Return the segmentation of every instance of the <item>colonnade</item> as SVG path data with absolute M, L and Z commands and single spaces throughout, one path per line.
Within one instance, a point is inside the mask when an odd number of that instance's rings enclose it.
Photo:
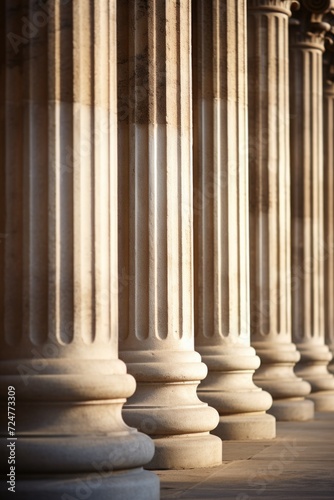
M 1 55 L 0 190 L 0 371 L 1 411 L 6 415 L 8 387 L 15 388 L 16 492 L 18 499 L 65 500 L 76 498 L 158 500 L 159 481 L 152 469 L 178 469 L 216 466 L 222 462 L 222 440 L 273 439 L 277 420 L 312 420 L 315 411 L 334 411 L 334 43 L 334 2 L 303 0 L 57 0 L 53 2 L 6 0 L 0 6 Z M 1 473 L 8 475 L 7 417 L 1 420 Z M 9 489 L 4 479 L 0 491 Z

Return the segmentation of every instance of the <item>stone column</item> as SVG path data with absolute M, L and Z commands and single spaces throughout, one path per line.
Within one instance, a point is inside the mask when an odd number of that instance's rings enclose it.
M 332 356 L 325 342 L 324 317 L 324 221 L 323 212 L 324 208 L 323 139 L 323 88 L 322 59 L 324 47 L 324 36 L 330 25 L 324 22 L 324 16 L 329 8 L 333 6 L 331 1 L 319 2 L 303 1 L 299 11 L 294 14 L 291 26 L 290 61 L 290 102 L 291 124 L 291 174 L 292 186 L 291 195 L 292 223 L 291 227 L 292 241 L 292 320 L 293 338 L 301 354 L 301 361 L 297 364 L 296 372 L 310 382 L 312 387 L 311 399 L 315 402 L 316 410 L 334 410 L 334 377 L 327 371 L 327 366 Z
M 0 384 L 3 409 L 7 406 L 7 386 L 15 387 L 16 498 L 44 500 L 83 498 L 96 499 L 159 499 L 159 478 L 141 468 L 154 456 L 153 441 L 124 424 L 121 415 L 122 404 L 135 391 L 135 381 L 118 358 L 118 294 L 114 282 L 117 276 L 117 180 L 116 85 L 116 2 L 108 0 L 61 1 L 37 4 L 10 0 L 1 4 L 2 67 L 1 76 L 1 107 L 5 118 L 1 121 L 0 212 L 1 216 L 0 273 L 1 292 L 0 323 Z M 1 431 L 2 474 L 10 473 L 5 453 L 8 436 L 7 421 Z M 7 485 L 1 481 L 1 498 L 7 498 Z M 24 26 L 25 19 L 29 20 L 29 30 Z
M 254 385 L 252 376 L 260 361 L 250 343 L 249 300 L 248 219 L 248 172 L 247 105 L 246 14 L 245 1 L 205 0 L 194 0 L 193 5 L 193 71 L 194 161 L 195 315 L 195 344 L 209 370 L 208 377 L 199 385 L 199 396 L 217 409 L 220 415 L 219 425 L 213 432 L 224 439 L 267 439 L 275 436 L 275 419 L 264 412 L 273 404 L 271 396 Z
M 192 190 L 192 135 L 190 49 L 190 0 L 133 0 L 127 3 L 120 0 L 118 4 L 119 68 L 119 149 L 120 235 L 120 274 L 124 276 L 120 304 L 120 327 L 121 356 L 138 382 L 137 391 L 125 407 L 124 416 L 126 422 L 139 428 L 154 438 L 156 453 L 149 466 L 153 468 L 181 468 L 204 467 L 220 464 L 222 457 L 222 440 L 208 433 L 218 425 L 218 412 L 197 398 L 196 390 L 199 383 L 207 374 L 207 368 L 194 348 L 193 313 Z
M 252 344 L 261 359 L 261 366 L 255 374 L 255 381 L 272 395 L 274 402 L 270 411 L 279 420 L 304 420 L 311 419 L 314 413 L 313 402 L 304 399 L 311 391 L 310 384 L 295 375 L 294 367 L 301 357 L 291 339 L 291 301 L 290 280 L 291 276 L 290 219 L 289 89 L 288 46 L 288 21 L 292 2 L 287 0 L 267 1 L 250 0 L 248 4 L 248 59 L 249 81 L 249 164 L 250 230 L 250 277 L 251 329 Z
M 334 355 L 334 28 L 332 25 L 331 34 L 327 34 L 327 47 L 324 56 L 324 209 L 325 231 L 324 229 L 325 245 L 325 267 L 324 271 L 325 277 L 325 340 L 332 354 Z M 334 372 L 334 358 L 328 366 L 329 371 Z
M 324 58 L 324 162 L 324 227 L 325 249 L 324 269 L 325 285 L 325 340 L 332 354 L 334 355 L 334 29 L 332 25 L 332 32 L 328 39 L 328 46 Z M 334 358 L 328 366 L 329 370 L 334 374 Z

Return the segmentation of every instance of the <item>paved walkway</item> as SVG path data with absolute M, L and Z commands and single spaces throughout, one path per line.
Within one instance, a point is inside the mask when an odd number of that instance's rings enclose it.
M 312 422 L 289 423 L 277 423 L 277 438 L 271 441 L 237 442 L 223 442 L 223 465 L 214 468 L 177 471 L 158 471 L 161 481 L 161 499 L 191 499 L 262 500 L 311 500 L 326 499 L 334 500 L 334 413 L 318 413 Z

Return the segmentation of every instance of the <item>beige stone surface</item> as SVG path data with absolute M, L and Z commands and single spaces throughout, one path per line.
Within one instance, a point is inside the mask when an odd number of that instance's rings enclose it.
M 142 468 L 154 456 L 154 445 L 150 438 L 125 424 L 121 415 L 122 404 L 135 391 L 135 381 L 118 358 L 118 296 L 113 287 L 113 281 L 117 275 L 117 197 L 116 72 L 116 1 L 103 0 L 79 2 L 50 2 L 49 20 L 17 52 L 7 43 L 6 59 L 1 74 L 1 104 L 6 120 L 1 120 L 0 213 L 7 237 L 0 244 L 0 317 L 1 473 L 5 476 L 9 471 L 7 460 L 8 431 L 5 425 L 7 386 L 15 387 L 16 469 L 16 498 L 39 500 L 88 497 L 92 500 L 108 497 L 116 500 L 132 498 L 136 484 L 136 498 L 156 500 L 160 497 L 158 477 Z M 41 8 L 35 3 L 7 2 L 5 17 L 1 23 L 1 41 L 5 40 L 6 30 L 17 32 L 25 14 L 34 20 Z M 9 498 L 8 483 L 0 481 L 0 498 Z
M 324 277 L 325 281 L 324 298 L 325 330 L 325 341 L 334 356 L 334 249 L 334 171 L 333 167 L 334 163 L 334 66 L 334 56 L 333 43 L 329 43 L 324 57 L 324 236 L 325 240 L 324 251 Z M 327 368 L 334 374 L 334 361 L 333 358 Z M 333 28 L 330 41 L 334 42 Z
M 247 80 L 246 37 L 246 6 L 244 1 L 212 1 L 200 0 L 193 2 L 193 90 L 194 144 L 194 208 L 195 344 L 209 370 L 208 376 L 199 386 L 199 396 L 218 410 L 220 417 L 218 426 L 213 432 L 224 439 L 254 439 L 275 437 L 275 419 L 265 413 L 272 404 L 271 396 L 253 383 L 252 376 L 260 361 L 250 344 L 248 230 Z
M 191 161 L 192 135 L 190 53 L 190 0 L 179 2 L 175 0 L 141 2 L 136 0 L 130 3 L 120 1 L 118 12 L 119 55 L 118 60 L 119 116 L 120 259 L 118 271 L 128 277 L 120 292 L 120 356 L 126 363 L 129 371 L 137 380 L 137 391 L 124 407 L 124 420 L 154 438 L 156 453 L 148 467 L 163 468 L 203 467 L 221 463 L 221 440 L 209 433 L 218 425 L 218 412 L 198 398 L 196 391 L 199 382 L 207 376 L 207 368 L 194 348 L 193 313 L 192 165 Z
M 310 384 L 294 374 L 294 367 L 301 357 L 291 339 L 291 258 L 289 113 L 288 24 L 292 2 L 284 1 L 252 1 L 248 2 L 248 42 L 249 100 L 249 152 L 250 268 L 251 342 L 261 360 L 261 365 L 255 374 L 255 382 L 270 393 L 275 401 L 269 411 L 279 420 L 306 420 L 313 417 L 313 403 L 304 399 L 311 391 Z
M 0 70 L 0 470 L 3 478 L 8 472 L 6 410 L 8 385 L 16 388 L 16 500 L 159 500 L 162 481 L 162 498 L 214 499 L 334 499 L 334 376 L 334 301 L 334 199 L 333 150 L 334 116 L 333 61 L 323 55 L 334 13 L 334 0 L 300 0 L 300 9 L 291 17 L 290 50 L 288 54 L 288 18 L 298 2 L 288 0 L 3 0 L 0 4 L 1 65 Z M 0 498 L 10 497 L 5 481 L 0 481 Z M 275 417 L 300 422 L 279 422 L 275 439 Z M 320 410 L 310 422 L 314 406 Z M 246 29 L 246 4 L 250 11 Z
M 277 437 L 273 440 L 265 440 L 257 442 L 233 441 L 223 442 L 223 462 L 222 466 L 192 471 L 169 471 L 157 472 L 161 481 L 161 499 L 168 499 L 207 500 L 211 499 L 238 500 L 252 500 L 257 497 L 263 500 L 281 499 L 288 500 L 310 500 L 321 499 L 332 500 L 334 488 L 334 413 L 316 413 L 314 420 L 305 422 L 277 422 Z
M 333 2 L 325 2 L 320 6 L 316 18 L 312 13 L 312 1 L 307 9 L 305 5 L 293 15 L 290 33 L 290 76 L 291 150 L 291 193 L 292 275 L 291 285 L 292 293 L 292 321 L 293 339 L 302 355 L 295 371 L 312 385 L 312 393 L 310 397 L 314 400 L 316 409 L 321 410 L 334 410 L 334 376 L 328 372 L 327 366 L 333 357 L 325 343 L 324 272 L 325 251 L 324 220 L 324 144 L 323 121 L 323 57 L 325 36 L 331 25 L 324 21 Z

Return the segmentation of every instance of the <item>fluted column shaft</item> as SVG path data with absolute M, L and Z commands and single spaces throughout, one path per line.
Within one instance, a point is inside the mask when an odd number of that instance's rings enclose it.
M 193 86 L 194 164 L 195 314 L 195 344 L 209 370 L 209 374 L 199 387 L 199 397 L 219 410 L 220 422 L 214 432 L 224 439 L 240 439 L 271 438 L 275 436 L 275 421 L 273 417 L 264 413 L 272 404 L 271 396 L 254 385 L 252 378 L 254 371 L 259 365 L 259 360 L 250 344 L 249 311 L 248 207 L 247 104 L 246 16 L 245 1 L 197 0 L 193 2 Z
M 270 393 L 275 400 L 270 411 L 280 420 L 303 420 L 313 418 L 313 404 L 303 398 L 311 391 L 310 384 L 295 376 L 293 369 L 300 356 L 291 340 L 291 315 L 290 270 L 291 258 L 290 235 L 289 93 L 288 40 L 288 22 L 292 2 L 287 0 L 267 1 L 250 0 L 248 6 L 249 120 L 249 148 L 250 176 L 249 192 L 250 202 L 250 269 L 251 334 L 252 344 L 261 359 L 261 366 L 255 375 L 256 382 Z
M 325 286 L 324 294 L 325 304 L 325 340 L 332 354 L 334 355 L 334 54 L 333 45 L 331 45 L 326 54 L 326 72 L 324 76 L 324 225 L 325 251 L 324 262 L 325 266 L 324 270 Z M 334 373 L 334 360 L 332 360 L 328 367 L 331 372 Z M 334 35 L 331 40 L 334 42 Z
M 119 149 L 120 223 L 120 270 L 130 277 L 122 290 L 120 304 L 120 330 L 121 356 L 138 382 L 137 391 L 125 407 L 124 417 L 127 422 L 147 432 L 154 438 L 156 453 L 149 466 L 153 468 L 179 468 L 214 465 L 221 461 L 221 441 L 208 433 L 218 424 L 218 413 L 197 398 L 196 390 L 199 381 L 206 377 L 207 370 L 198 353 L 194 351 L 193 310 L 192 200 L 191 137 L 190 1 L 163 1 L 151 0 L 145 1 L 118 2 L 119 26 L 118 82 L 119 96 Z
M 61 498 L 78 498 L 103 499 L 159 498 L 158 477 L 141 469 L 153 456 L 154 446 L 149 438 L 128 427 L 122 420 L 121 411 L 125 399 L 135 391 L 135 381 L 126 371 L 125 364 L 118 359 L 118 301 L 113 282 L 117 274 L 117 147 L 116 120 L 116 7 L 114 1 L 50 2 L 45 11 L 35 2 L 18 1 L 3 2 L 0 8 L 2 46 L 6 43 L 1 72 L 1 103 L 5 119 L 1 121 L 0 214 L 6 238 L 0 244 L 1 305 L 0 310 L 0 381 L 2 398 L 7 394 L 7 386 L 14 386 L 16 395 L 17 478 L 16 495 L 19 499 L 55 500 Z M 13 45 L 6 35 L 20 33 L 23 15 L 39 21 L 38 31 L 21 46 Z M 7 428 L 1 428 L 1 449 L 6 450 Z M 9 473 L 7 458 L 1 472 Z
M 332 357 L 325 343 L 324 316 L 324 214 L 323 111 L 323 84 L 322 61 L 324 46 L 324 35 L 330 26 L 323 22 L 323 14 L 315 15 L 310 8 L 313 2 L 303 2 L 301 9 L 295 14 L 291 28 L 290 63 L 290 78 L 291 146 L 291 157 L 292 189 L 291 193 L 292 223 L 291 229 L 292 237 L 292 322 L 293 338 L 301 354 L 301 361 L 297 364 L 296 372 L 310 382 L 312 387 L 311 398 L 315 401 L 316 409 L 321 410 L 334 409 L 334 380 L 326 368 Z

